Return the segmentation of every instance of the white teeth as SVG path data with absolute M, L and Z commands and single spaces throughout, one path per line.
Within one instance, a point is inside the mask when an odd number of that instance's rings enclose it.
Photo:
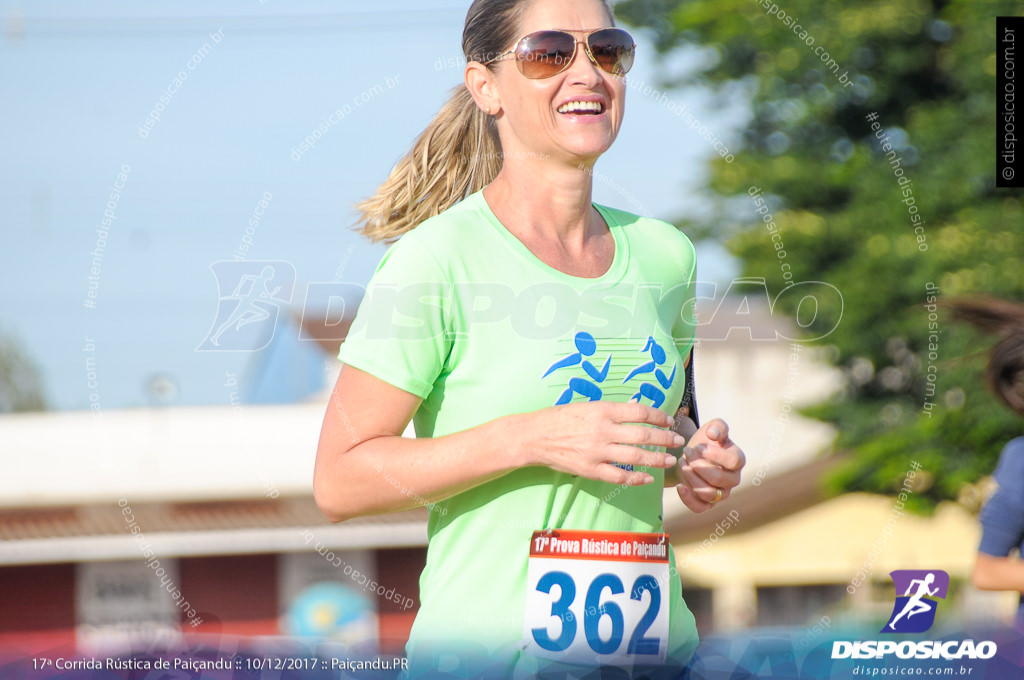
M 557 109 L 559 113 L 567 113 L 584 112 L 601 113 L 603 109 L 602 103 L 595 101 L 571 101 L 562 105 Z

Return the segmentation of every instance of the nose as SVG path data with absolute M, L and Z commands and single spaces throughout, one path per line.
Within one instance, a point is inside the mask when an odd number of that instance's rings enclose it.
M 570 78 L 572 83 L 589 86 L 595 85 L 602 81 L 602 77 L 599 71 L 600 68 L 592 58 L 586 44 L 582 41 L 578 41 L 576 47 L 574 58 L 567 71 L 567 77 Z

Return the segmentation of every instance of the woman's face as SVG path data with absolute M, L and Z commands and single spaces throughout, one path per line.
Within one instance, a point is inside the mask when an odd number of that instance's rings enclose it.
M 625 84 L 621 79 L 606 72 L 588 58 L 584 44 L 579 44 L 573 62 L 561 73 L 546 79 L 528 79 L 520 72 L 514 59 L 508 58 L 498 63 L 495 78 L 502 114 L 497 123 L 506 160 L 517 155 L 562 158 L 575 164 L 585 160 L 592 161 L 609 148 L 617 136 L 624 113 Z M 527 3 L 516 39 L 539 30 L 558 29 L 590 30 L 612 26 L 612 22 L 601 0 L 536 0 Z M 601 102 L 601 113 L 565 112 L 565 104 L 580 100 Z M 584 41 L 584 34 L 576 33 L 577 41 Z

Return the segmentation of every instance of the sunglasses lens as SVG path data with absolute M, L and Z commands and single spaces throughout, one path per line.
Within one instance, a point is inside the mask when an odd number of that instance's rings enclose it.
M 633 63 L 635 52 L 634 40 L 626 31 L 616 28 L 610 28 L 598 31 L 590 35 L 588 45 L 593 56 L 598 65 L 605 71 L 614 75 L 623 76 L 629 71 Z
M 542 31 L 526 36 L 520 43 L 516 52 L 516 56 L 520 70 L 526 78 L 537 79 L 551 77 L 567 68 L 572 60 L 576 46 L 575 38 L 570 34 L 559 31 Z

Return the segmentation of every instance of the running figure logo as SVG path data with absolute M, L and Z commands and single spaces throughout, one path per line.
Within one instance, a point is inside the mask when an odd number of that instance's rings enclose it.
M 887 633 L 919 633 L 927 631 L 933 625 L 937 606 L 936 598 L 945 599 L 949 584 L 949 577 L 946 571 L 938 570 L 897 570 L 889 573 L 896 587 L 897 595 L 892 614 L 889 620 L 880 632 Z
M 296 277 L 294 268 L 291 263 L 283 261 L 243 261 L 223 260 L 210 265 L 216 278 L 220 294 L 217 314 L 209 334 L 195 350 L 200 351 L 253 351 L 262 349 L 269 344 L 274 335 L 281 306 L 290 303 Z
M 623 385 L 638 375 L 646 373 L 653 373 L 658 385 L 651 382 L 643 382 L 639 387 L 639 391 L 633 395 L 632 399 L 641 402 L 643 397 L 650 399 L 653 407 L 659 408 L 665 400 L 665 390 L 669 389 L 673 383 L 676 372 L 676 364 L 672 366 L 671 374 L 666 377 L 663 367 L 667 357 L 665 349 L 650 335 L 642 352 L 650 352 L 651 360 L 634 368 L 623 381 Z
M 600 370 L 589 360 L 583 356 L 594 356 L 597 347 L 595 339 L 590 333 L 583 331 L 576 333 L 574 337 L 574 344 L 577 351 L 553 363 L 544 374 L 541 379 L 561 368 L 571 367 L 580 365 L 593 382 L 580 377 L 571 377 L 566 388 L 555 403 L 555 405 L 568 404 L 572 399 L 574 394 L 579 394 L 586 397 L 591 401 L 601 400 L 604 391 L 599 387 L 599 383 L 603 383 L 607 377 L 611 360 L 611 354 L 607 356 Z

